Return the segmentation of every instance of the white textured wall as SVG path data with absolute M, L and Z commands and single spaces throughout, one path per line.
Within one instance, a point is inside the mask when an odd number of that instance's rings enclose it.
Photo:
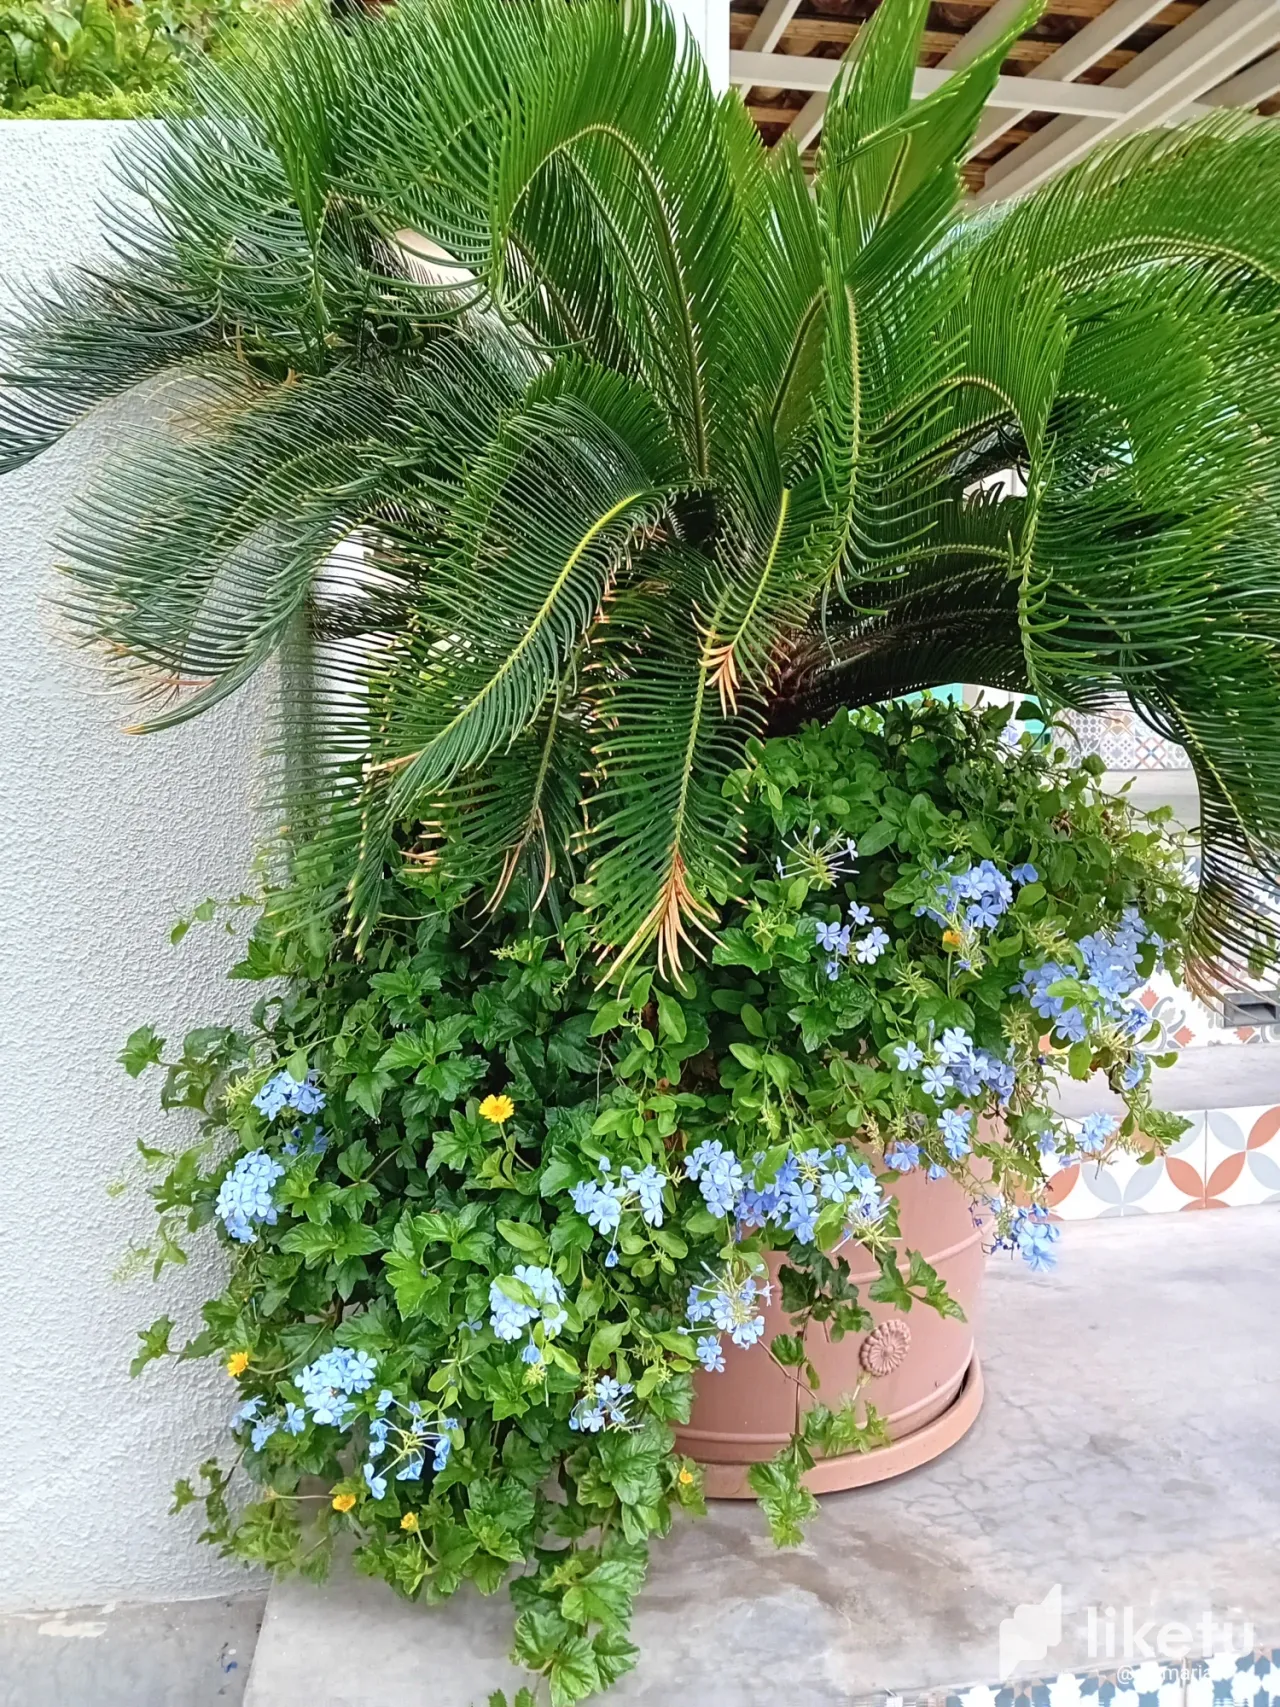
M 208 894 L 234 894 L 244 885 L 255 834 L 251 816 L 260 705 L 241 700 L 168 734 L 132 739 L 119 732 L 128 708 L 105 687 L 99 662 L 69 645 L 51 599 L 58 589 L 51 544 L 64 504 L 105 449 L 124 440 L 146 413 L 139 401 L 105 412 L 27 468 L 0 478 L 0 1607 L 41 1607 L 114 1598 L 165 1598 L 219 1591 L 246 1576 L 196 1543 L 191 1512 L 168 1518 L 169 1490 L 223 1435 L 230 1383 L 208 1364 L 150 1368 L 134 1383 L 126 1374 L 138 1327 L 167 1311 L 185 1328 L 217 1281 L 206 1254 L 187 1269 L 119 1285 L 111 1279 L 131 1239 L 149 1235 L 148 1203 L 136 1183 L 120 1198 L 107 1189 L 132 1173 L 135 1139 L 178 1134 L 180 1116 L 158 1117 L 154 1084 L 130 1082 L 114 1062 L 126 1033 L 148 1019 L 170 1036 L 196 1024 L 234 1018 L 245 988 L 222 981 L 233 945 L 226 936 L 198 926 L 178 948 L 167 942 L 172 918 Z M 95 207 L 119 124 L 71 122 L 0 123 L 0 277 L 9 286 L 92 252 L 98 240 Z

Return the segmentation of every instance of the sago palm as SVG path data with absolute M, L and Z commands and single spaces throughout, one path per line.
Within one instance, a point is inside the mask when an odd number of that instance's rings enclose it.
M 1006 49 L 1036 10 L 927 100 L 910 98 L 926 0 L 884 0 L 833 90 L 812 182 L 790 144 L 766 152 L 736 94 L 717 98 L 666 11 L 640 0 L 407 0 L 370 21 L 294 13 L 200 83 L 197 114 L 146 127 L 129 148 L 127 178 L 142 199 L 114 212 L 115 259 L 65 275 L 21 316 L 0 411 L 0 467 L 34 456 L 98 402 L 161 372 L 188 374 L 174 433 L 119 454 L 83 501 L 67 540 L 78 618 L 144 687 L 154 729 L 230 695 L 282 647 L 305 654 L 285 703 L 309 842 L 356 931 L 372 928 L 388 870 L 442 858 L 493 898 L 522 870 L 532 891 L 571 870 L 606 964 L 622 967 L 654 949 L 669 970 L 708 933 L 735 887 L 739 809 L 721 786 L 753 735 L 942 682 L 967 679 L 1085 709 L 1121 695 L 1191 755 L 1203 799 L 1203 874 L 1193 947 L 1207 976 L 1270 954 L 1280 847 L 1280 127 L 1235 115 L 1120 141 L 1022 201 L 975 217 L 964 209 L 959 168 Z

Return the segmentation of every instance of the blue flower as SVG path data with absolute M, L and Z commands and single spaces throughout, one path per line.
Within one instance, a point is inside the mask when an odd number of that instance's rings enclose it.
M 848 907 L 848 917 L 851 924 L 856 927 L 861 927 L 870 923 L 873 915 L 871 910 L 868 906 L 854 902 Z
M 885 1161 L 888 1167 L 897 1172 L 904 1173 L 912 1171 L 919 1165 L 920 1153 L 918 1144 L 899 1141 L 885 1155 Z
M 739 1159 L 718 1140 L 705 1140 L 685 1160 L 686 1175 L 697 1182 L 707 1208 L 715 1215 L 730 1215 L 738 1195 L 745 1185 L 745 1176 Z
M 1034 865 L 1028 862 L 1017 866 L 1012 869 L 1010 875 L 1013 881 L 1021 885 L 1038 882 L 1038 872 Z
M 523 1348 L 521 1354 L 521 1361 L 528 1365 L 535 1365 L 540 1364 L 544 1361 L 542 1351 L 531 1339 Z
M 377 1473 L 374 1465 L 370 1462 L 366 1462 L 363 1467 L 363 1474 L 370 1493 L 373 1499 L 380 1500 L 385 1496 L 387 1487 L 387 1480 L 385 1476 Z
M 553 1339 L 561 1330 L 569 1318 L 563 1307 L 564 1287 L 549 1268 L 530 1265 L 516 1265 L 513 1278 L 528 1288 L 534 1299 L 532 1304 L 522 1303 L 508 1297 L 496 1280 L 490 1283 L 491 1325 L 496 1336 L 506 1342 L 521 1338 L 528 1324 L 540 1318 L 546 1336 Z
M 269 1415 L 255 1423 L 251 1433 L 251 1441 L 254 1451 L 261 1451 L 267 1441 L 280 1427 L 280 1419 L 273 1415 Z
M 300 1084 L 286 1071 L 279 1071 L 263 1085 L 253 1099 L 253 1105 L 271 1121 L 287 1106 L 304 1115 L 315 1114 L 325 1107 L 325 1095 L 316 1085 L 311 1075 Z
M 419 1451 L 411 1451 L 408 1456 L 403 1466 L 397 1471 L 395 1479 L 400 1482 L 420 1480 L 423 1472 L 424 1464 L 424 1454 Z
M 570 1193 L 575 1209 L 586 1217 L 592 1227 L 605 1234 L 612 1234 L 620 1223 L 624 1190 L 606 1177 L 602 1183 L 587 1181 L 572 1187 Z
M 1077 1134 L 1078 1148 L 1086 1154 L 1095 1154 L 1101 1151 L 1115 1131 L 1118 1123 L 1115 1117 L 1106 1113 L 1095 1113 L 1088 1116 L 1082 1121 Z
M 967 925 L 973 929 L 992 929 L 999 923 L 1003 910 L 993 901 L 987 898 L 983 899 L 970 904 L 966 910 L 965 919 Z
M 643 1219 L 651 1226 L 661 1227 L 663 1223 L 663 1194 L 665 1182 L 664 1176 L 651 1164 L 636 1172 L 625 1166 L 621 1170 L 622 1183 L 635 1191 Z
M 825 975 L 829 981 L 835 981 L 839 978 L 841 969 L 839 960 L 832 958 L 824 962 L 823 969 Z
M 696 1355 L 704 1370 L 710 1373 L 724 1372 L 726 1365 L 719 1335 L 705 1335 L 698 1338 L 695 1348 Z
M 1052 1248 L 1059 1235 L 1058 1226 L 1047 1222 L 1027 1220 L 1020 1226 L 1017 1237 L 1018 1250 L 1032 1271 L 1045 1271 L 1055 1266 L 1056 1258 Z
M 839 922 L 829 923 L 815 920 L 816 938 L 818 946 L 829 952 L 837 952 L 842 934 L 842 928 Z
M 290 1089 L 295 1083 L 289 1074 L 280 1072 L 267 1080 L 252 1099 L 252 1105 L 270 1120 L 274 1119 L 286 1106 L 290 1106 Z
M 1124 1070 L 1121 1081 L 1124 1090 L 1133 1090 L 1141 1083 L 1145 1075 L 1147 1066 L 1147 1058 L 1143 1050 L 1135 1050 L 1131 1060 Z
M 890 939 L 888 934 L 881 926 L 875 926 L 857 941 L 855 952 L 857 961 L 862 964 L 871 964 L 878 960 L 888 945 Z
M 960 1160 L 971 1151 L 970 1130 L 972 1115 L 966 1110 L 948 1109 L 943 1111 L 939 1119 L 939 1127 L 943 1134 L 946 1150 L 953 1160 Z
M 941 1066 L 930 1065 L 925 1067 L 922 1076 L 922 1088 L 934 1101 L 942 1102 L 954 1085 L 954 1078 Z
M 285 1432 L 296 1436 L 304 1431 L 306 1424 L 306 1413 L 302 1407 L 289 1400 L 286 1404 L 283 1425 Z
M 274 1225 L 279 1217 L 272 1190 L 286 1170 L 283 1164 L 264 1150 L 258 1149 L 241 1157 L 221 1183 L 215 1208 L 231 1237 L 242 1244 L 256 1241 L 255 1225 Z
M 927 1178 L 931 1180 L 936 1180 L 947 1175 L 947 1169 L 943 1164 L 936 1162 L 931 1162 L 927 1170 Z
M 619 1260 L 619 1256 L 616 1247 L 612 1247 L 608 1252 L 604 1260 L 604 1266 L 609 1269 L 616 1267 Z
M 974 1045 L 971 1037 L 962 1027 L 953 1027 L 945 1029 L 938 1047 L 938 1054 L 941 1061 L 948 1064 L 969 1061 L 973 1055 Z
M 264 1402 L 261 1396 L 255 1396 L 239 1405 L 233 1416 L 233 1426 L 256 1418 Z
M 1085 1018 L 1078 1007 L 1072 1007 L 1059 1015 L 1055 1028 L 1059 1034 L 1072 1043 L 1085 1042 L 1088 1032 Z
M 434 1472 L 438 1473 L 444 1470 L 449 1462 L 452 1450 L 452 1439 L 450 1434 L 445 1433 L 440 1436 L 434 1450 L 432 1467 Z
M 570 1429 L 593 1433 L 599 1432 L 608 1424 L 619 1428 L 630 1425 L 624 1398 L 633 1391 L 631 1384 L 606 1376 L 599 1379 L 592 1390 L 576 1405 L 570 1417 Z
M 893 1052 L 896 1057 L 898 1068 L 904 1072 L 913 1070 L 919 1066 L 923 1059 L 923 1054 L 918 1044 L 909 1040 L 906 1044 L 893 1047 Z
M 368 1390 L 376 1376 L 376 1364 L 367 1352 L 334 1347 L 298 1373 L 295 1379 L 307 1408 L 317 1423 L 345 1427 L 355 1410 L 348 1396 Z

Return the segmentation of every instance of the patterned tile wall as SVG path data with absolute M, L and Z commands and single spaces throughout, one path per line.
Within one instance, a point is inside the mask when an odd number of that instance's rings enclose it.
M 1083 751 L 1100 754 L 1108 769 L 1120 771 L 1188 769 L 1189 763 L 1184 749 L 1166 740 L 1147 725 L 1128 707 L 1118 707 L 1101 715 L 1068 714 L 1066 720 L 1075 728 Z
M 1073 1671 L 1022 1681 L 887 1696 L 885 1707 L 1280 1707 L 1280 1649 L 1262 1648 L 1246 1654 L 1224 1653 L 1172 1663 L 1148 1660 L 1137 1664 L 1094 1671 Z
M 1192 1123 L 1164 1157 L 1145 1165 L 1125 1154 L 1103 1165 L 1087 1162 L 1062 1167 L 1050 1183 L 1048 1204 L 1055 1219 L 1074 1220 L 1244 1206 L 1280 1201 L 1280 1106 L 1263 1106 L 1190 1112 L 1183 1116 Z

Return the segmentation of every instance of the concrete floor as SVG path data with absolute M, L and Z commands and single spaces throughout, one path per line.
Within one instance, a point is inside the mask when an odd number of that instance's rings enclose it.
M 243 1699 L 266 1596 L 257 1594 L 155 1604 L 122 1604 L 0 1617 L 0 1707 L 237 1707 Z
M 1157 1108 L 1182 1112 L 1253 1107 L 1280 1104 L 1280 1045 L 1256 1043 L 1245 1046 L 1219 1044 L 1186 1049 L 1170 1068 L 1152 1070 L 1152 1099 Z M 1103 1074 L 1094 1074 L 1088 1081 L 1058 1080 L 1052 1095 L 1053 1106 L 1065 1116 L 1077 1118 L 1100 1109 L 1123 1114 L 1123 1100 L 1109 1089 Z
M 1280 1640 L 1280 1364 L 1275 1301 L 1280 1290 L 1280 1207 L 1073 1224 L 1065 1228 L 1059 1272 L 1038 1277 L 1002 1258 L 992 1264 L 986 1319 L 980 1331 L 988 1398 L 975 1430 L 944 1458 L 891 1484 L 828 1498 L 804 1548 L 775 1552 L 751 1506 L 719 1505 L 705 1523 L 681 1522 L 660 1545 L 635 1619 L 642 1664 L 609 1698 L 619 1706 L 843 1707 L 873 1692 L 997 1678 L 999 1622 L 1062 1586 L 1062 1640 L 1043 1658 L 1042 1673 L 1106 1662 L 1089 1635 L 1089 1608 L 1134 1612 L 1134 1622 L 1177 1620 L 1199 1631 L 1205 1616 L 1251 1622 L 1258 1642 Z M 406 1606 L 377 1584 L 345 1576 L 321 1590 L 294 1581 L 272 1589 L 245 1707 L 465 1707 L 519 1681 L 505 1663 L 512 1614 L 506 1597 L 461 1596 L 445 1610 Z

